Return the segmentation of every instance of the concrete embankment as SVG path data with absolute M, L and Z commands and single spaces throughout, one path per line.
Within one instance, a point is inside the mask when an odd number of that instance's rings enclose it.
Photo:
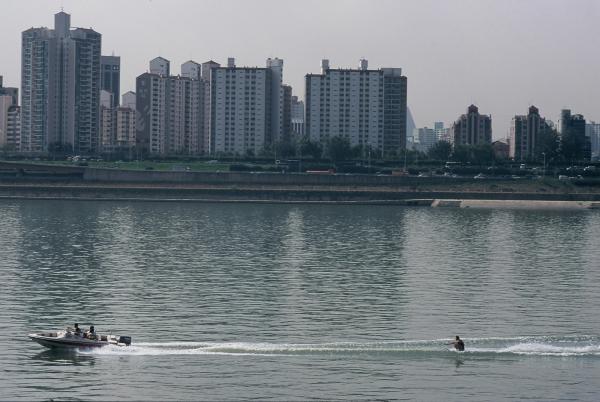
M 590 193 L 563 194 L 487 192 L 419 191 L 410 191 L 400 188 L 395 189 L 385 188 L 302 186 L 225 186 L 211 185 L 177 186 L 138 184 L 92 183 L 0 183 L 0 199 L 44 199 L 134 201 L 224 202 L 290 203 L 358 204 L 385 205 L 426 206 L 445 208 L 509 208 L 558 209 L 600 209 L 600 194 Z
M 508 179 L 496 179 L 476 180 L 469 178 L 426 177 L 377 175 L 249 173 L 245 172 L 189 172 L 139 171 L 0 162 L 0 198 L 9 199 L 133 200 L 140 201 L 229 202 L 316 203 L 429 206 L 452 208 L 595 208 L 600 208 L 600 181 L 589 181 L 565 182 L 550 178 L 542 180 Z

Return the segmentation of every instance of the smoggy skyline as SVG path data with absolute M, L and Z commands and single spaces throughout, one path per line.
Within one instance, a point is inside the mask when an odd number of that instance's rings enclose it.
M 543 116 L 555 122 L 562 108 L 568 108 L 590 120 L 600 120 L 600 56 L 594 43 L 600 35 L 600 2 L 593 0 L 372 0 L 368 2 L 352 0 L 305 1 L 269 0 L 227 0 L 219 2 L 184 0 L 140 0 L 121 2 L 114 0 L 4 0 L 2 6 L 3 22 L 0 26 L 0 71 L 6 86 L 20 86 L 21 32 L 29 27 L 53 26 L 53 15 L 61 9 L 72 15 L 72 26 L 90 27 L 103 34 L 103 54 L 121 56 L 121 91 L 135 90 L 135 77 L 148 70 L 148 61 L 159 55 L 171 60 L 173 74 L 179 73 L 179 65 L 188 60 L 202 62 L 212 59 L 225 65 L 228 57 L 235 57 L 237 65 L 264 66 L 266 57 L 284 58 L 284 82 L 293 86 L 294 94 L 304 98 L 304 75 L 319 72 L 320 59 L 329 58 L 332 68 L 356 68 L 360 58 L 369 59 L 369 68 L 400 67 L 408 78 L 408 103 L 418 127 L 432 127 L 435 120 L 450 125 L 472 102 L 478 105 L 481 113 L 493 115 L 493 138 L 506 138 L 514 114 L 526 114 L 528 106 L 535 104 Z

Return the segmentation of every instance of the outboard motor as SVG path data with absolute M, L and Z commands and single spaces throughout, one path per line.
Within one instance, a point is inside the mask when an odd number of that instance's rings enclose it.
M 118 341 L 118 343 L 121 343 L 127 345 L 125 346 L 130 346 L 131 342 L 131 337 L 129 336 L 119 336 Z

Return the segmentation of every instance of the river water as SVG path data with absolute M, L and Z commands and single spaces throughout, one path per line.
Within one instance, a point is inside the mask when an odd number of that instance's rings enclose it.
M 357 206 L 151 203 L 42 201 L 0 201 L 0 400 L 213 400 L 398 399 L 474 401 L 513 399 L 554 400 L 600 400 L 600 213 L 592 211 L 487 210 Z M 27 339 L 28 332 L 62 328 L 75 322 L 133 337 L 132 347 L 109 347 L 94 351 L 51 352 Z M 445 345 L 455 334 L 464 338 L 468 350 L 457 353 Z

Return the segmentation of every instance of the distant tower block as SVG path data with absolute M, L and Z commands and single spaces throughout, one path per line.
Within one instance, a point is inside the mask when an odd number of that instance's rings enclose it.
M 230 68 L 235 68 L 235 58 L 231 57 L 227 59 L 227 67 Z
M 364 59 L 360 59 L 360 61 L 359 66 L 360 70 L 368 70 L 368 60 L 363 58 Z
M 321 62 L 321 73 L 324 74 L 325 74 L 328 69 L 329 71 L 330 65 L 329 60 L 327 59 L 322 59 Z

